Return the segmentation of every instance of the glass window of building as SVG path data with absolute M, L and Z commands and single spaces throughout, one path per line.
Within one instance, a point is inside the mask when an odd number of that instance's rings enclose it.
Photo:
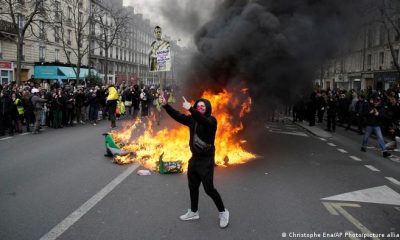
M 59 56 L 60 50 L 59 49 L 55 49 L 55 61 L 58 62 L 59 60 Z
M 45 47 L 43 46 L 39 46 L 39 61 L 44 61 L 45 59 Z

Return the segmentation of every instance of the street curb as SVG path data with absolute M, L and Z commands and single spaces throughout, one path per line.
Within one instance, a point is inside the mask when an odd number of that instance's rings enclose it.
M 309 126 L 306 124 L 298 122 L 293 122 L 292 118 L 290 117 L 284 117 L 287 119 L 291 121 L 292 123 L 297 125 L 301 127 L 309 132 L 314 135 L 318 137 L 325 138 L 332 138 L 332 134 L 329 133 L 323 130 L 316 126 Z

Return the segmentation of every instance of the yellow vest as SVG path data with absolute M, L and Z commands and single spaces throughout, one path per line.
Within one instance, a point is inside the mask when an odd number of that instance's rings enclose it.
M 16 98 L 15 103 L 17 107 L 18 113 L 20 115 L 24 115 L 24 107 L 22 105 L 18 106 L 18 104 L 22 101 L 18 98 Z
M 107 100 L 117 100 L 118 98 L 118 93 L 115 87 L 110 87 L 108 88 L 109 94 L 108 92 Z

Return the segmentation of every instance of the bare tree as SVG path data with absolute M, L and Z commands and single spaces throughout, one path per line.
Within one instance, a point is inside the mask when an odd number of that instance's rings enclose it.
M 108 82 L 108 71 L 109 53 L 111 47 L 115 44 L 117 40 L 121 40 L 128 35 L 127 29 L 130 18 L 130 14 L 123 9 L 119 8 L 114 9 L 110 6 L 107 8 L 103 6 L 99 5 L 94 5 L 92 9 L 93 11 L 93 22 L 95 35 L 93 36 L 100 48 L 104 50 L 105 55 L 104 59 L 105 73 L 105 78 Z
M 34 32 L 32 28 L 33 23 L 41 18 L 42 13 L 46 11 L 45 9 L 44 0 L 0 0 L 0 6 L 3 6 L 0 9 L 0 19 L 5 21 L 9 20 L 16 30 L 11 34 L 6 36 L 10 41 L 14 42 L 17 46 L 17 59 L 16 63 L 17 67 L 16 78 L 16 83 L 20 85 L 21 79 L 21 65 L 23 60 L 23 51 L 24 41 L 28 38 L 32 36 Z
M 385 29 L 387 41 L 388 43 L 392 58 L 392 61 L 396 69 L 400 74 L 400 68 L 398 60 L 398 52 L 397 55 L 393 45 L 395 41 L 400 41 L 400 5 L 398 1 L 388 0 L 382 0 L 378 8 L 380 12 L 381 21 Z M 392 32 L 396 36 L 393 38 Z
M 84 59 L 89 54 L 89 27 L 92 16 L 89 10 L 89 6 L 85 5 L 83 0 L 50 0 L 49 3 L 51 9 L 54 14 L 46 14 L 47 22 L 54 30 L 56 38 L 61 44 L 68 63 L 72 65 L 76 65 L 76 68 L 73 68 L 76 78 L 79 79 L 80 74 Z

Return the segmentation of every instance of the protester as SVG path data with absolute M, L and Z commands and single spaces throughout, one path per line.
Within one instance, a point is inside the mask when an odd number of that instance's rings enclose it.
M 40 133 L 40 125 L 42 114 L 43 108 L 43 104 L 47 101 L 39 96 L 39 89 L 35 88 L 34 87 L 31 91 L 33 95 L 31 100 L 34 108 L 35 123 L 34 124 L 34 133 L 36 134 Z
M 201 99 L 197 100 L 193 107 L 184 97 L 183 108 L 191 113 L 189 115 L 185 115 L 174 109 L 167 101 L 163 95 L 160 95 L 160 102 L 167 112 L 173 119 L 182 124 L 189 127 L 190 135 L 189 144 L 192 156 L 189 162 L 188 170 L 187 174 L 189 185 L 191 203 L 191 207 L 186 213 L 179 218 L 184 221 L 189 220 L 199 219 L 198 204 L 200 182 L 202 183 L 206 193 L 212 198 L 219 211 L 220 227 L 223 228 L 227 227 L 229 223 L 229 211 L 225 208 L 219 193 L 214 186 L 213 180 L 215 160 L 215 148 L 214 144 L 217 127 L 217 120 L 211 115 L 212 111 L 211 103 L 205 99 Z
M 109 84 L 108 88 L 107 105 L 109 119 L 111 123 L 111 128 L 115 128 L 116 126 L 116 113 L 117 103 L 119 96 L 119 95 L 114 85 L 115 84 Z
M 386 149 L 382 134 L 380 125 L 383 117 L 384 115 L 383 109 L 381 106 L 381 102 L 379 98 L 375 98 L 377 99 L 371 99 L 370 104 L 367 111 L 368 112 L 366 116 L 366 126 L 367 124 L 366 131 L 362 143 L 361 151 L 365 152 L 369 137 L 374 132 L 378 139 L 378 142 L 382 150 L 382 153 L 383 157 L 387 157 L 391 155 Z

